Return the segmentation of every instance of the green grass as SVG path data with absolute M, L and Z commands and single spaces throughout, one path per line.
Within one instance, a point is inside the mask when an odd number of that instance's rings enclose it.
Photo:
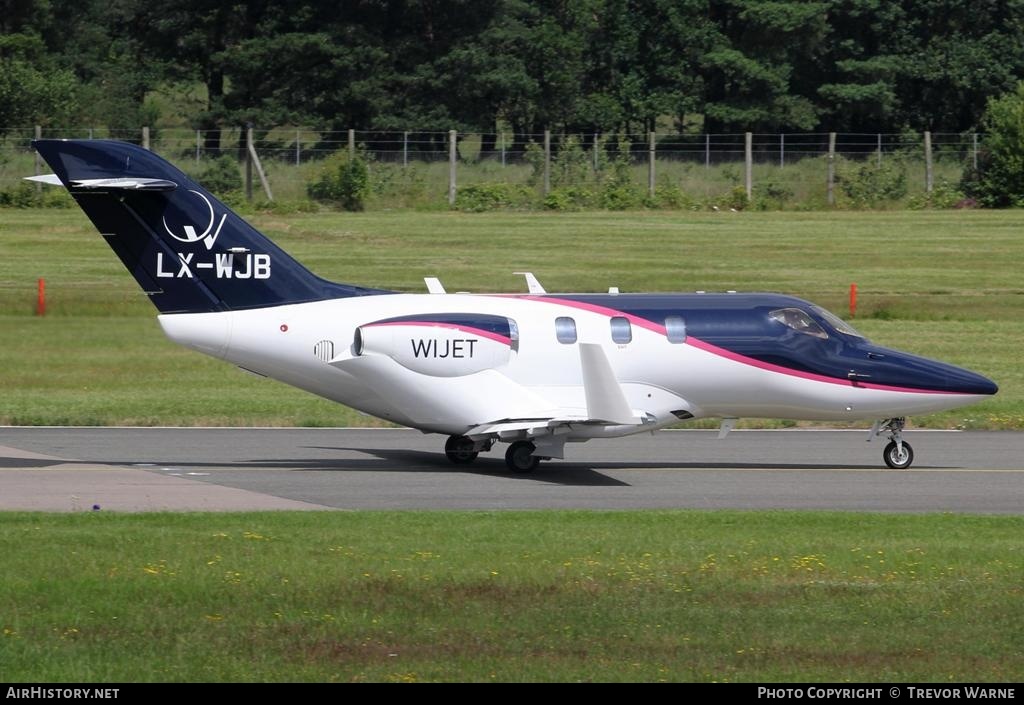
M 806 297 L 846 316 L 849 283 L 857 282 L 861 296 L 855 324 L 877 342 L 967 366 L 992 377 L 1001 385 L 1000 395 L 979 406 L 914 420 L 917 425 L 980 428 L 1024 428 L 1024 380 L 1019 351 L 1024 335 L 1024 237 L 1024 212 L 938 211 L 849 213 L 463 213 L 395 211 L 354 214 L 254 215 L 253 223 L 317 273 L 333 279 L 406 291 L 424 291 L 422 276 L 439 275 L 450 291 L 523 291 L 523 281 L 511 272 L 531 269 L 551 291 L 675 291 L 712 290 L 777 291 Z M 154 319 L 154 309 L 81 213 L 76 210 L 0 211 L 0 423 L 320 425 L 374 423 L 370 419 L 271 381 L 256 378 L 166 342 Z M 34 317 L 36 279 L 46 278 L 50 315 Z
M 764 512 L 324 513 L 112 515 L 100 512 L 71 515 L 0 514 L 0 545 L 6 569 L 0 574 L 0 681 L 488 681 L 1019 681 L 1024 675 L 1024 602 L 1020 597 L 1022 517 L 926 516 Z

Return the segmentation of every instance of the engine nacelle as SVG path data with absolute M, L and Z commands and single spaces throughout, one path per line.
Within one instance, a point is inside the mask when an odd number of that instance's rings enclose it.
M 413 372 L 438 377 L 459 377 L 502 366 L 508 363 L 514 350 L 518 348 L 518 330 L 514 321 L 503 317 L 475 314 L 425 314 L 382 320 L 360 326 L 356 331 L 352 351 L 354 355 L 384 355 Z

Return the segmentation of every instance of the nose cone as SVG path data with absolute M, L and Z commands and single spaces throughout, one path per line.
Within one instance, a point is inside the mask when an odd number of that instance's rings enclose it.
M 995 395 L 998 391 L 998 384 L 984 376 L 969 370 L 951 365 L 939 363 L 945 369 L 944 376 L 945 380 L 942 384 L 941 390 L 953 393 L 973 395 Z
M 875 348 L 869 351 L 868 364 L 871 368 L 871 381 L 893 386 L 917 390 L 977 396 L 990 396 L 997 393 L 998 387 L 996 383 L 984 376 L 970 370 L 939 361 L 893 350 Z

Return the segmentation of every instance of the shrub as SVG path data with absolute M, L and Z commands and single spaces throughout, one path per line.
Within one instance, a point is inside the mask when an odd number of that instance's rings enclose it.
M 837 160 L 836 180 L 842 191 L 855 207 L 872 207 L 886 201 L 894 201 L 903 198 L 907 192 L 907 173 L 905 157 L 901 156 L 888 156 L 879 164 L 873 157 L 859 163 L 839 158 Z
M 216 159 L 207 161 L 195 180 L 219 198 L 223 199 L 233 192 L 240 193 L 243 188 L 243 182 L 238 161 L 232 157 L 225 154 Z
M 0 206 L 4 207 L 23 208 L 30 208 L 42 205 L 42 196 L 38 193 L 35 185 L 25 181 L 18 181 L 16 184 L 4 190 L 0 190 Z
M 751 205 L 747 196 L 745 186 L 734 186 L 730 191 L 714 199 L 711 203 L 712 207 L 740 211 Z
M 787 186 L 769 177 L 761 183 L 756 184 L 754 188 L 754 196 L 751 205 L 755 210 L 781 210 L 794 195 L 793 190 Z
M 521 185 L 500 183 L 480 183 L 461 188 L 457 191 L 455 205 L 455 209 L 470 212 L 480 212 L 513 207 L 527 207 L 530 203 L 533 193 L 526 187 Z
M 907 207 L 911 209 L 949 209 L 959 207 L 964 203 L 965 199 L 964 193 L 945 180 L 941 180 L 933 188 L 932 192 L 915 196 L 908 200 Z
M 599 205 L 608 210 L 619 211 L 643 207 L 644 201 L 643 195 L 635 185 L 629 184 L 618 185 L 613 182 L 608 184 L 602 191 L 599 198 Z
M 554 188 L 543 200 L 543 207 L 548 210 L 569 211 L 576 211 L 592 207 L 596 201 L 594 193 L 590 190 L 583 187 L 573 186 Z
M 578 138 L 570 135 L 560 146 L 558 153 L 552 160 L 551 179 L 552 185 L 556 187 L 563 186 L 577 186 L 587 182 L 592 173 L 591 160 L 583 149 Z
M 678 186 L 667 183 L 663 183 L 656 186 L 655 193 L 653 199 L 649 199 L 649 207 L 654 208 L 677 210 L 692 209 L 695 205 L 695 201 Z
M 366 161 L 359 153 L 352 157 L 342 152 L 333 156 L 326 161 L 317 178 L 307 188 L 307 193 L 313 200 L 338 205 L 348 211 L 362 211 L 365 207 L 365 201 L 369 191 L 369 169 Z

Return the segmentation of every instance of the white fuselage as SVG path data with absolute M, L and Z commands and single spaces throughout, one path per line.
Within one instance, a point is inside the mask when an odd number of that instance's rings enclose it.
M 513 419 L 586 418 L 588 404 L 581 371 L 580 344 L 600 345 L 633 413 L 644 422 L 635 424 L 571 427 L 569 439 L 621 435 L 652 430 L 678 421 L 680 411 L 699 417 L 757 417 L 818 420 L 852 420 L 884 418 L 934 412 L 979 401 L 985 396 L 874 388 L 795 374 L 750 364 L 699 345 L 669 341 L 663 333 L 638 325 L 632 326 L 632 341 L 618 344 L 611 339 L 608 315 L 552 301 L 512 296 L 445 294 L 385 294 L 228 312 L 160 315 L 161 327 L 172 341 L 377 417 L 426 431 L 460 435 L 481 424 Z M 439 328 L 394 326 L 382 347 L 361 354 L 353 347 L 357 329 L 377 321 L 412 314 L 467 312 L 511 318 L 519 329 L 516 344 L 502 357 L 484 337 Z M 559 343 L 554 330 L 557 316 L 575 320 L 577 342 Z M 407 358 L 416 353 L 412 370 Z

